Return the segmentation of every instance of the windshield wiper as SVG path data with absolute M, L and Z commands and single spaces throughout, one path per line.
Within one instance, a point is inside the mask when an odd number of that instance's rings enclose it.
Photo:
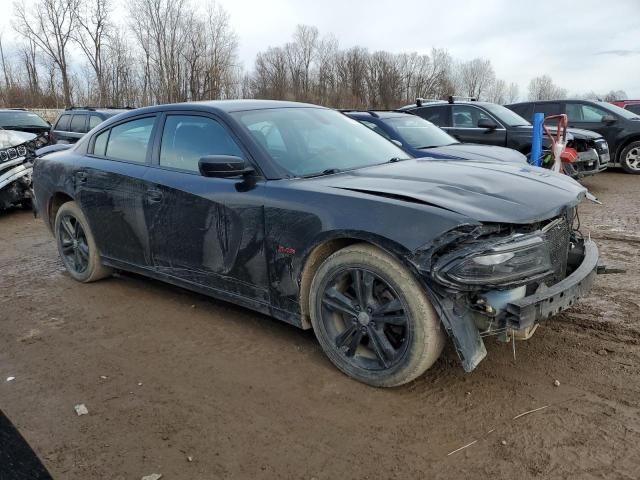
M 328 168 L 330 169 L 326 169 L 321 172 L 314 173 L 306 175 L 304 175 L 300 178 L 310 178 L 339 173 L 343 170 L 336 168 Z

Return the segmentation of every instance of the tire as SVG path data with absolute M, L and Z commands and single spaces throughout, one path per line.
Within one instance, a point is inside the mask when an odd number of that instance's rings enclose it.
M 57 212 L 54 225 L 55 238 L 60 256 L 71 277 L 80 282 L 87 283 L 102 279 L 111 275 L 112 270 L 102 265 L 98 248 L 86 218 L 77 204 L 72 201 L 62 205 Z
M 387 253 L 367 244 L 356 244 L 335 252 L 322 263 L 315 275 L 311 285 L 309 310 L 314 331 L 323 350 L 332 363 L 345 374 L 368 385 L 379 387 L 393 387 L 412 381 L 424 373 L 439 358 L 446 340 L 439 319 L 420 284 L 408 269 Z M 355 289 L 358 285 L 362 287 L 358 296 Z
M 627 173 L 636 174 L 640 174 L 640 141 L 633 141 L 623 149 L 620 155 L 620 159 L 619 160 L 622 167 Z

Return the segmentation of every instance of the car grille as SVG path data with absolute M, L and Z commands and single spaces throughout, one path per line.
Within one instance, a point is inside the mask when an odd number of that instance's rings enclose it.
M 550 280 L 553 285 L 565 278 L 566 273 L 571 232 L 571 226 L 566 218 L 562 217 L 553 221 L 543 228 L 543 232 L 548 243 L 549 247 L 551 261 L 554 268 L 554 273 Z
M 609 151 L 608 144 L 605 139 L 599 139 L 594 141 L 594 144 L 600 158 L 600 163 L 603 164 L 609 162 Z

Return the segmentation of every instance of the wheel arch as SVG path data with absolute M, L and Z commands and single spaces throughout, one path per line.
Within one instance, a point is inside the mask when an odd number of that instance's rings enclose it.
M 48 219 L 48 225 L 52 232 L 54 229 L 54 225 L 56 216 L 59 209 L 62 205 L 70 201 L 74 201 L 75 199 L 67 193 L 63 191 L 57 191 L 50 197 L 47 205 Z
M 622 165 L 622 158 L 620 158 L 625 148 L 631 143 L 636 141 L 640 141 L 640 133 L 636 134 L 632 134 L 628 136 L 622 141 L 618 145 L 616 149 L 615 156 L 615 163 Z
M 356 244 L 367 244 L 377 248 L 397 258 L 409 268 L 404 258 L 408 254 L 408 250 L 400 245 L 388 239 L 372 234 L 361 232 L 346 232 L 342 233 L 334 233 L 317 240 L 307 251 L 303 260 L 298 282 L 299 286 L 299 300 L 301 325 L 304 330 L 312 328 L 310 317 L 309 302 L 311 284 L 317 271 L 324 261 L 334 253 L 346 247 Z

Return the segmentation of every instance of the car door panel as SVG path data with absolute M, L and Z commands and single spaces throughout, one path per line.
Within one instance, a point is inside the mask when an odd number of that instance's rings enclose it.
M 77 197 L 94 233 L 99 250 L 104 257 L 133 265 L 144 267 L 150 265 L 149 244 L 149 234 L 144 213 L 144 196 L 147 190 L 144 178 L 148 170 L 148 162 L 150 158 L 150 146 L 155 130 L 156 116 L 149 116 L 122 123 L 100 133 L 92 139 L 91 153 L 83 157 L 77 171 L 85 177 L 76 183 Z M 130 159 L 120 158 L 105 158 L 110 146 L 118 143 L 122 143 L 130 149 Z M 103 133 L 109 141 L 102 142 Z M 136 148 L 143 152 L 135 153 Z M 126 150 L 120 147 L 120 151 Z
M 156 202 L 147 197 L 145 204 L 145 214 L 151 238 L 150 250 L 153 268 L 160 274 L 169 275 L 210 288 L 245 297 L 251 297 L 260 302 L 269 302 L 264 245 L 264 215 L 260 184 L 248 186 L 242 179 L 211 178 L 202 176 L 196 171 L 198 157 L 211 154 L 229 154 L 244 155 L 237 146 L 231 145 L 227 137 L 228 133 L 216 119 L 205 116 L 168 114 L 164 126 L 162 140 L 157 143 L 156 163 L 146 176 L 147 189 L 160 197 Z M 171 152 L 164 155 L 163 148 Z M 227 143 L 220 148 L 220 142 Z
M 471 105 L 460 105 L 452 104 L 452 115 L 451 126 L 443 129 L 453 136 L 461 142 L 470 143 L 475 143 L 488 145 L 505 146 L 507 139 L 506 130 L 499 122 L 479 108 Z M 492 120 L 498 124 L 498 128 L 494 129 L 481 128 L 477 127 L 478 119 L 485 118 Z

